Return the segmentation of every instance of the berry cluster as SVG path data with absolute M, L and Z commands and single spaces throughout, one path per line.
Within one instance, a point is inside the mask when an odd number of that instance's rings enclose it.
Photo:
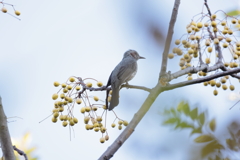
M 53 113 L 52 122 L 56 123 L 58 120 L 62 121 L 62 126 L 65 127 L 68 125 L 73 126 L 78 123 L 78 119 L 73 115 L 73 110 L 76 105 L 84 105 L 80 108 L 80 112 L 84 115 L 83 121 L 85 125 L 85 130 L 91 130 L 102 133 L 102 137 L 100 138 L 100 142 L 103 143 L 109 139 L 109 136 L 107 132 L 106 124 L 107 112 L 107 108 L 103 100 L 101 100 L 96 96 L 88 96 L 88 90 L 92 91 L 98 89 L 92 87 L 92 82 L 83 82 L 90 79 L 82 79 L 78 77 L 70 77 L 66 83 L 61 84 L 58 82 L 54 82 L 54 87 L 62 87 L 57 93 L 52 94 L 52 99 L 55 100 L 54 105 Z M 114 121 L 111 126 L 114 128 L 117 125 L 114 123 L 117 119 L 119 124 L 118 129 L 120 130 L 122 129 L 122 125 L 127 126 L 128 122 L 120 119 L 113 111 L 116 117 Z M 104 90 L 104 87 L 102 82 L 92 79 L 91 80 L 97 81 L 97 85 L 99 90 Z M 108 97 L 108 103 L 111 98 L 111 90 Z M 102 121 L 105 114 L 105 122 Z M 102 109 L 101 114 L 100 112 L 99 110 Z M 105 91 L 107 89 L 105 86 Z M 66 111 L 66 114 L 63 112 Z
M 21 13 L 19 11 L 15 10 L 14 6 L 11 4 L 6 3 L 2 2 L 0 2 L 2 5 L 3 5 L 1 10 L 3 13 L 7 13 L 8 11 L 6 7 L 5 9 L 5 5 L 8 5 L 12 7 L 14 11 L 15 15 L 20 16 Z
M 201 12 L 200 17 L 194 16 L 199 18 L 196 21 L 192 20 L 186 27 L 187 33 L 183 35 L 180 39 L 175 40 L 175 45 L 178 45 L 172 49 L 172 53 L 168 53 L 168 58 L 172 59 L 176 56 L 181 56 L 179 63 L 181 70 L 185 69 L 192 66 L 211 65 L 213 66 L 221 63 L 225 66 L 226 70 L 230 70 L 239 67 L 240 57 L 240 41 L 237 40 L 236 34 L 240 34 L 240 29 L 238 29 L 240 25 L 240 19 L 226 15 L 223 19 L 218 19 L 216 14 L 211 15 L 202 13 Z M 222 85 L 223 90 L 227 89 L 226 81 L 228 80 L 230 84 L 229 89 L 234 91 L 234 86 L 230 83 L 229 75 L 224 77 L 215 79 L 208 82 L 203 82 L 204 86 L 207 86 L 209 84 L 215 88 L 213 94 L 215 95 L 219 94 L 215 87 L 219 88 Z M 204 71 L 200 71 L 196 74 L 196 78 L 207 76 L 209 72 L 202 70 Z M 188 80 L 194 79 L 192 73 L 188 73 Z M 211 74 L 218 72 L 218 69 L 214 72 L 209 73 Z

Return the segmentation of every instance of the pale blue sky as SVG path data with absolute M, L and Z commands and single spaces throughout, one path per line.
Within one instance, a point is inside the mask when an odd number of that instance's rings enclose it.
M 15 8 L 21 12 L 20 21 L 6 14 L 0 13 L 1 24 L 0 28 L 1 32 L 0 39 L 1 48 L 0 59 L 0 92 L 7 117 L 17 116 L 23 118 L 9 124 L 10 131 L 13 138 L 18 138 L 28 131 L 32 132 L 32 146 L 38 146 L 36 153 L 41 160 L 56 159 L 68 159 L 72 160 L 83 159 L 97 159 L 121 132 L 114 129 L 109 128 L 110 140 L 103 144 L 99 143 L 100 134 L 86 131 L 82 123 L 75 126 L 75 137 L 69 142 L 69 130 L 59 124 L 52 124 L 49 118 L 41 124 L 37 123 L 50 114 L 53 106 L 51 95 L 58 90 L 51 85 L 55 81 L 63 82 L 70 76 L 93 77 L 101 81 L 105 84 L 111 71 L 122 58 L 123 53 L 129 49 L 134 49 L 147 59 L 139 61 L 139 71 L 130 84 L 142 85 L 150 88 L 156 85 L 161 58 L 162 49 L 154 42 L 144 28 L 143 19 L 149 19 L 157 25 L 161 26 L 161 30 L 166 33 L 174 0 L 127 1 L 93 0 L 65 1 L 50 0 L 35 1 L 26 0 L 24 1 L 6 1 L 7 3 L 16 4 Z M 164 93 L 157 100 L 129 139 L 114 156 L 114 160 L 131 159 L 145 160 L 149 157 L 153 160 L 180 160 L 186 158 L 189 148 L 178 145 L 190 141 L 187 134 L 179 133 L 177 138 L 169 128 L 160 126 L 161 122 L 158 113 L 163 107 L 175 105 L 182 99 L 187 99 L 193 104 L 200 103 L 203 107 L 207 107 L 219 117 L 218 121 L 222 124 L 227 123 L 229 118 L 237 115 L 238 106 L 229 112 L 229 107 L 236 101 L 230 101 L 228 97 L 232 92 L 221 92 L 218 97 L 212 95 L 213 89 L 200 84 L 195 86 L 191 86 Z M 129 121 L 147 96 L 144 91 L 129 90 L 123 89 L 121 93 L 121 103 L 116 110 L 120 117 Z M 179 38 L 185 31 L 185 26 L 190 22 L 193 15 L 201 12 L 203 0 L 185 0 L 181 2 L 174 38 Z M 209 5 L 213 12 L 220 9 L 227 11 L 239 8 L 239 2 L 235 0 L 229 0 L 226 4 L 226 0 L 209 0 Z M 80 123 L 84 117 L 77 111 Z M 156 146 L 154 150 L 149 152 L 149 146 Z M 176 71 L 177 67 L 169 67 Z M 134 105 L 129 105 L 130 99 Z M 11 13 L 11 7 L 7 7 L 9 11 Z M 136 145 L 140 147 L 136 151 Z M 179 144 L 174 143 L 179 140 Z M 177 148 L 172 148 L 173 144 Z M 183 137 L 180 141 L 179 136 Z

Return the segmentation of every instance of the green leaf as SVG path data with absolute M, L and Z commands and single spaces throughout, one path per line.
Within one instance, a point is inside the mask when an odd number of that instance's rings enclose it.
M 201 126 L 202 125 L 205 123 L 205 113 L 204 112 L 202 113 L 198 116 L 198 120 Z
M 209 128 L 214 132 L 216 128 L 216 120 L 214 119 L 212 119 L 209 124 Z
M 192 120 L 195 120 L 197 118 L 198 112 L 198 108 L 193 109 L 190 113 L 190 116 Z
M 227 15 L 232 16 L 236 16 L 240 15 L 240 10 L 234 10 L 229 12 L 228 11 Z
M 179 125 L 179 127 L 184 128 L 194 128 L 194 126 L 185 122 L 181 122 Z
M 213 153 L 214 153 L 217 148 L 216 149 L 216 144 L 217 144 L 219 143 L 215 140 L 209 143 L 205 146 L 203 148 L 201 152 L 201 157 L 203 158 L 207 156 L 208 154 Z
M 188 103 L 186 103 L 182 106 L 184 107 L 182 108 L 185 115 L 188 116 L 189 116 L 190 112 L 190 109 Z
M 171 118 L 169 119 L 164 122 L 163 121 L 163 125 L 173 124 L 179 122 L 181 120 L 177 118 Z
M 214 138 L 212 136 L 208 135 L 202 135 L 198 137 L 197 137 L 194 141 L 198 143 L 202 143 L 207 142 L 214 140 Z
M 200 127 L 198 128 L 194 128 L 191 133 L 190 135 L 192 135 L 196 133 L 202 133 L 202 128 Z

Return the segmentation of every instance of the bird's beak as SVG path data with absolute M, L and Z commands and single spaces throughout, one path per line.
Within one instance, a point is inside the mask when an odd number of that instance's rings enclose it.
M 145 59 L 147 58 L 143 57 L 139 56 L 139 59 Z

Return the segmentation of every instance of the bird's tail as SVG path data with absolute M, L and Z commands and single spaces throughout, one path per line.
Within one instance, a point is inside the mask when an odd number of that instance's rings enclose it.
M 109 112 L 111 110 L 119 104 L 119 89 L 112 89 L 112 95 L 109 108 L 108 107 Z

